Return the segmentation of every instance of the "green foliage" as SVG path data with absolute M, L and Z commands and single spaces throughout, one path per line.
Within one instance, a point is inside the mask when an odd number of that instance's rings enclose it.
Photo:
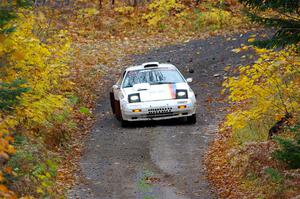
M 46 163 L 41 163 L 35 167 L 32 173 L 33 176 L 35 180 L 39 182 L 39 186 L 37 186 L 36 192 L 42 196 L 43 198 L 51 196 L 51 187 L 52 189 L 55 183 L 56 172 L 58 167 L 57 163 L 49 159 L 48 159 L 44 162 Z
M 68 112 L 63 112 L 60 114 L 54 115 L 53 118 L 54 120 L 60 123 L 64 122 L 65 120 L 69 118 L 69 116 Z
M 265 168 L 265 173 L 269 175 L 269 176 L 273 182 L 278 184 L 283 182 L 284 178 L 283 177 L 279 172 L 279 171 L 273 168 L 267 168 L 266 170 Z
M 142 198 L 144 199 L 155 199 L 155 197 L 153 196 L 149 196 L 147 195 Z
M 242 145 L 248 142 L 258 142 L 267 140 L 268 136 L 265 132 L 269 131 L 268 130 L 268 128 L 267 128 L 259 122 L 249 122 L 247 126 L 243 128 L 239 129 L 236 129 L 235 133 L 233 135 L 233 139 L 240 145 Z M 265 120 L 264 123 L 267 123 Z
M 48 153 L 42 144 L 38 142 L 34 143 L 24 136 L 17 135 L 19 136 L 15 136 L 15 147 L 17 148 L 17 152 L 12 156 L 7 165 L 13 169 L 13 176 L 7 177 L 7 180 L 14 181 L 15 185 L 22 184 L 22 187 L 15 187 L 19 190 L 14 190 L 18 193 L 29 194 L 38 198 L 45 198 L 50 197 L 55 198 L 54 188 L 55 182 L 58 166 L 58 161 L 54 158 L 55 154 Z
M 85 107 L 80 107 L 79 112 L 82 113 L 86 115 L 90 115 L 91 114 L 89 109 Z
M 4 25 L 14 18 L 16 17 L 15 13 L 12 13 L 11 11 L 4 9 L 0 9 L 0 27 Z
M 16 80 L 15 80 L 11 83 L 0 83 L 0 110 L 11 110 L 14 105 L 18 104 L 19 100 L 18 99 L 22 93 L 29 91 L 29 88 L 23 87 L 21 86 L 26 83 L 24 82 L 26 81 L 18 79 Z
M 268 47 L 273 47 L 284 46 L 290 44 L 297 44 L 300 40 L 300 26 L 299 9 L 300 3 L 296 0 L 269 0 L 265 1 L 249 0 L 238 0 L 242 3 L 249 9 L 246 12 L 252 21 L 272 27 L 278 28 L 278 30 L 275 34 L 271 39 L 260 42 L 254 43 L 259 46 Z
M 69 102 L 74 105 L 78 103 L 79 99 L 77 96 L 70 96 L 69 98 Z
M 147 183 L 146 184 L 146 179 L 149 177 L 153 176 L 154 174 L 153 172 L 148 170 L 144 170 L 141 176 L 138 180 L 137 186 L 139 191 L 146 193 L 151 191 L 151 188 L 154 186 L 152 185 L 151 185 Z
M 282 13 L 292 13 L 290 14 L 297 12 L 297 11 L 299 7 L 299 1 L 295 0 L 269 0 L 265 1 L 255 0 L 239 0 L 239 1 L 253 9 L 257 9 L 261 11 L 266 11 L 264 10 L 272 9 L 277 10 Z
M 286 139 L 278 137 L 275 138 L 275 139 L 281 147 L 281 149 L 274 152 L 273 155 L 275 158 L 288 164 L 289 168 L 294 169 L 300 168 L 300 125 L 298 124 L 291 128 L 291 131 L 294 131 L 296 135 L 296 139 L 295 140 L 291 139 Z
M 24 7 L 28 7 L 32 5 L 33 1 L 31 0 L 18 0 L 16 1 L 9 1 L 6 3 L 0 1 L 0 28 L 1 28 L 11 20 L 16 18 L 17 17 L 16 13 L 16 9 L 19 8 Z M 5 30 L 9 30 L 10 29 L 0 30 L 0 34 L 5 32 Z

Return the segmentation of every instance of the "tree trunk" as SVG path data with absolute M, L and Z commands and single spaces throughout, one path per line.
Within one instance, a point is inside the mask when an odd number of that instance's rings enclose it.
M 102 0 L 99 0 L 99 9 L 102 9 Z
M 115 0 L 111 0 L 111 8 L 113 9 L 115 4 Z

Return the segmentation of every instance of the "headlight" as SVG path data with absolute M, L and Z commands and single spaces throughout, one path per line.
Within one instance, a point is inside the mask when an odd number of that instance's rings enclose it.
M 176 99 L 187 99 L 188 97 L 187 90 L 176 90 Z
M 128 95 L 128 99 L 129 103 L 133 103 L 140 102 L 140 97 L 139 93 L 135 93 L 137 94 L 132 94 Z

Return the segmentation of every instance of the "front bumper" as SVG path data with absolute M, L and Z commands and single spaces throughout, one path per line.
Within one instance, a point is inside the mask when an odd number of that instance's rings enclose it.
M 134 103 L 127 103 L 121 104 L 121 108 L 122 116 L 123 120 L 130 121 L 135 121 L 158 120 L 162 120 L 176 118 L 184 117 L 193 115 L 196 111 L 196 104 L 194 100 L 188 99 L 176 99 L 172 100 L 166 100 L 154 101 Z M 133 112 L 133 110 L 139 110 L 139 112 Z

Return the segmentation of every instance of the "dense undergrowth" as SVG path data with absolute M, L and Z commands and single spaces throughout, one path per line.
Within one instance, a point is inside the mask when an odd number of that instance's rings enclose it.
M 7 180 L 1 179 L 14 193 L 10 191 L 1 184 L 0 192 L 3 197 L 15 197 L 15 193 L 36 196 L 46 196 L 52 193 L 52 185 L 55 184 L 55 172 L 58 162 L 55 154 L 48 156 L 51 150 L 55 151 L 55 148 L 60 144 L 62 140 L 76 125 L 69 120 L 71 116 L 73 104 L 70 100 L 72 95 L 72 83 L 69 79 L 70 73 L 68 63 L 70 44 L 70 40 L 66 35 L 64 31 L 56 30 L 52 30 L 42 22 L 46 19 L 36 16 L 30 9 L 19 8 L 14 17 L 1 26 L 1 37 L 0 52 L 2 65 L 0 70 L 1 78 L 1 90 L 4 97 L 1 101 L 2 105 L 1 112 L 1 148 L 0 152 L 3 163 L 2 167 L 1 177 L 7 176 Z M 10 160 L 9 155 L 13 155 Z
M 217 187 L 222 198 L 289 198 L 296 197 L 300 191 L 299 164 L 300 160 L 299 147 L 299 128 L 300 110 L 299 106 L 300 94 L 300 68 L 299 55 L 295 46 L 291 46 L 278 51 L 264 49 L 254 48 L 259 58 L 254 64 L 233 69 L 233 73 L 238 75 L 228 78 L 224 83 L 225 91 L 229 96 L 230 109 L 226 121 L 220 129 L 219 137 L 212 145 L 208 155 L 207 166 L 209 170 L 209 178 Z M 245 46 L 236 51 L 245 49 L 250 48 Z
M 255 41 L 255 35 L 251 36 L 248 40 L 259 47 L 241 45 L 242 47 L 233 51 L 237 53 L 244 50 L 251 50 L 257 55 L 258 59 L 249 65 L 232 68 L 232 77 L 227 78 L 224 82 L 224 94 L 228 96 L 229 111 L 225 120 L 220 129 L 219 135 L 212 145 L 207 157 L 207 166 L 209 170 L 209 178 L 218 189 L 220 197 L 225 198 L 291 198 L 299 196 L 300 190 L 300 144 L 299 140 L 300 106 L 300 75 L 299 32 L 286 30 L 287 24 L 297 26 L 299 19 L 297 15 L 297 8 L 290 8 L 283 0 L 264 5 L 251 0 L 245 1 L 250 8 L 256 11 L 259 7 L 263 14 L 249 14 L 252 18 L 268 25 L 275 25 L 279 29 L 273 38 L 268 41 Z M 279 17 L 285 12 L 287 13 L 280 22 Z M 269 15 L 264 11 L 269 7 Z M 273 49 L 267 49 L 263 47 L 277 47 Z
M 231 72 L 232 76 L 226 79 L 223 84 L 224 88 L 223 94 L 228 96 L 229 109 L 225 120 L 221 127 L 217 138 L 212 144 L 206 162 L 209 173 L 208 177 L 217 189 L 221 198 L 298 198 L 300 193 L 300 127 L 300 68 L 299 43 L 300 39 L 299 28 L 300 23 L 299 12 L 299 2 L 282 0 L 261 2 L 253 0 L 240 0 L 244 5 L 251 20 L 268 26 L 274 27 L 276 32 L 272 38 L 262 41 L 251 36 L 248 41 L 254 44 L 250 46 L 241 45 L 241 48 L 232 50 L 237 53 L 248 49 L 257 56 L 257 60 L 248 65 L 233 67 Z

